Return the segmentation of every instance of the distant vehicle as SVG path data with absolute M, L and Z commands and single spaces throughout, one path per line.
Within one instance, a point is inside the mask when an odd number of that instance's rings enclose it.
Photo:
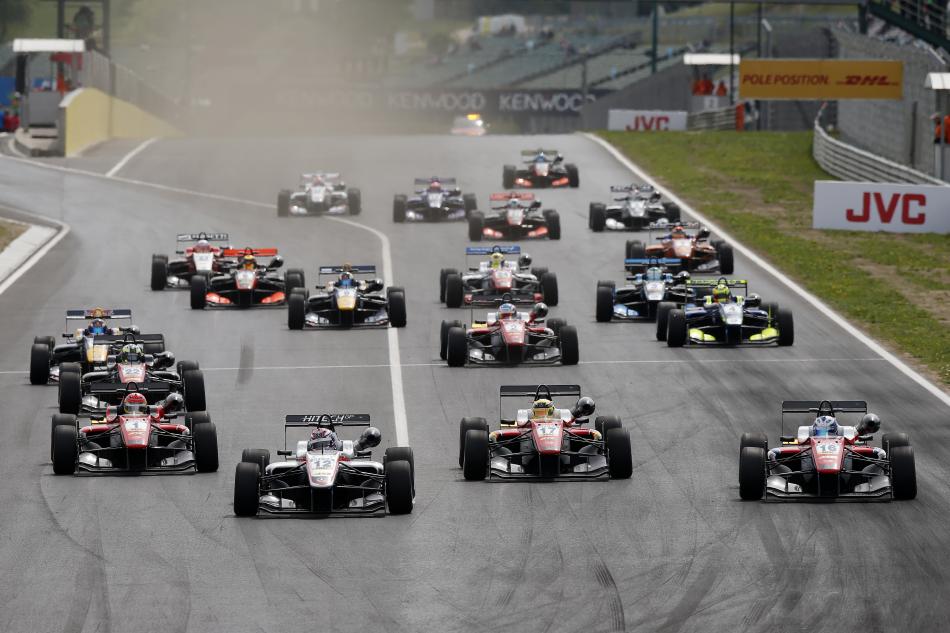
M 361 191 L 356 188 L 348 188 L 337 172 L 317 172 L 301 174 L 297 191 L 281 190 L 278 195 L 277 212 L 278 217 L 310 215 L 358 215 L 361 211 Z
M 393 220 L 397 223 L 409 221 L 440 221 L 465 220 L 477 207 L 476 195 L 469 193 L 463 194 L 460 188 L 456 186 L 456 178 L 446 178 L 432 177 L 415 179 L 415 195 L 409 196 L 398 194 L 394 196 L 393 209 Z
M 711 231 L 697 223 L 681 223 L 672 224 L 662 221 L 648 225 L 650 242 L 647 246 L 640 240 L 628 240 L 625 249 L 625 258 L 630 259 L 661 258 L 675 258 L 681 260 L 681 268 L 691 272 L 732 274 L 734 270 L 734 258 L 732 246 L 720 241 L 707 242 Z M 688 233 L 688 229 L 697 229 L 696 233 Z M 652 244 L 655 238 L 660 244 Z M 661 234 L 656 238 L 656 232 Z
M 660 302 L 668 302 L 681 307 L 690 297 L 685 284 L 691 275 L 685 271 L 673 273 L 680 265 L 680 259 L 655 258 L 651 259 L 625 259 L 625 267 L 639 271 L 627 275 L 625 284 L 618 288 L 614 281 L 597 281 L 595 314 L 597 322 L 608 322 L 612 320 L 655 320 Z
M 451 135 L 472 136 L 484 136 L 487 132 L 488 125 L 485 123 L 480 114 L 475 113 L 471 113 L 464 116 L 459 116 L 454 118 L 450 131 Z
M 611 186 L 610 191 L 621 196 L 612 198 L 616 204 L 607 205 L 593 201 L 589 208 L 589 228 L 595 232 L 608 231 L 633 231 L 645 229 L 651 224 L 663 220 L 672 223 L 680 222 L 680 208 L 675 203 L 662 201 L 660 193 L 649 184 L 639 185 Z
M 304 272 L 300 269 L 288 269 L 282 279 L 276 272 L 284 263 L 276 248 L 254 248 L 248 247 L 243 249 L 224 249 L 223 256 L 239 258 L 235 267 L 224 273 L 210 276 L 196 275 L 191 278 L 190 303 L 192 309 L 202 309 L 206 307 L 227 308 L 247 308 L 255 306 L 276 307 L 285 305 L 287 297 L 294 288 L 305 286 Z M 271 257 L 270 261 L 266 264 L 257 263 L 257 257 Z
M 531 266 L 532 258 L 526 253 L 522 254 L 520 246 L 504 246 L 497 245 L 489 247 L 466 247 L 466 258 L 488 255 L 488 260 L 480 261 L 476 267 L 468 266 L 461 274 L 457 269 L 447 268 L 440 270 L 440 299 L 450 308 L 457 308 L 463 305 L 497 305 L 506 294 L 510 302 L 518 304 L 533 304 L 542 300 L 550 306 L 557 306 L 559 297 L 556 274 L 545 268 Z M 517 255 L 517 260 L 507 260 L 504 255 Z
M 223 251 L 229 248 L 229 235 L 225 233 L 200 233 L 178 234 L 176 240 L 178 247 L 175 252 L 183 257 L 170 261 L 167 255 L 157 254 L 152 255 L 151 278 L 150 283 L 152 290 L 162 290 L 167 287 L 185 289 L 189 288 L 191 277 L 198 273 L 207 276 L 228 271 L 236 265 L 236 258 L 232 257 L 227 258 L 222 256 Z M 194 244 L 183 248 L 183 244 Z M 220 246 L 213 244 L 217 242 Z
M 521 188 L 553 188 L 566 187 L 577 188 L 579 184 L 579 173 L 576 165 L 563 162 L 563 157 L 557 150 L 549 149 L 537 149 L 521 151 L 524 167 L 520 169 L 513 165 L 504 165 L 502 187 L 506 189 Z
M 386 513 L 387 506 L 390 514 L 408 514 L 412 512 L 415 494 L 414 481 L 414 457 L 410 447 L 390 447 L 385 452 L 382 463 L 372 460 L 372 449 L 380 444 L 381 434 L 377 428 L 369 426 L 371 416 L 364 414 L 314 414 L 310 415 L 286 415 L 284 427 L 284 450 L 276 451 L 283 461 L 270 462 L 270 452 L 265 449 L 245 449 L 235 471 L 234 509 L 237 516 L 254 516 L 260 513 L 275 514 L 310 514 L 333 515 Z M 336 433 L 338 427 L 367 427 L 356 440 L 341 440 Z M 287 430 L 299 428 L 309 430 L 309 438 L 296 441 L 292 449 L 287 448 Z
M 560 216 L 556 210 L 549 209 L 541 210 L 541 201 L 535 198 L 534 194 L 521 192 L 491 193 L 490 200 L 501 205 L 491 207 L 493 212 L 487 216 L 478 210 L 469 214 L 469 240 L 480 241 L 485 238 L 517 240 L 528 239 L 546 239 L 558 240 L 561 236 Z
M 317 286 L 317 291 L 312 294 L 305 288 L 295 289 L 290 295 L 288 305 L 288 326 L 290 330 L 334 328 L 369 327 L 405 327 L 407 320 L 405 290 L 399 287 L 384 288 L 383 280 L 375 278 L 376 268 L 372 265 L 355 265 L 345 264 L 341 266 L 321 266 L 317 275 L 321 279 L 333 275 L 336 279 Z M 366 279 L 359 276 L 373 276 Z
M 880 430 L 881 420 L 877 415 L 867 413 L 866 401 L 783 401 L 782 406 L 782 434 L 779 446 L 769 449 L 767 436 L 760 432 L 742 434 L 740 442 L 739 465 L 739 481 L 740 497 L 745 500 L 769 499 L 796 500 L 800 499 L 903 500 L 916 498 L 917 490 L 915 459 L 909 437 L 904 433 L 886 433 L 881 438 L 881 447 L 872 446 L 873 435 Z M 784 435 L 786 414 L 808 415 L 811 419 L 810 424 L 798 426 L 795 435 Z M 844 414 L 862 414 L 855 426 L 844 425 Z
M 583 428 L 596 408 L 592 398 L 581 397 L 580 385 L 505 385 L 500 388 L 500 429 L 490 432 L 486 418 L 474 417 L 463 418 L 460 424 L 459 464 L 466 480 L 503 479 L 628 479 L 632 474 L 632 454 L 629 434 L 617 416 L 598 416 L 593 429 Z M 512 414 L 506 412 L 505 401 L 530 399 L 531 408 L 519 408 Z M 553 399 L 559 396 L 577 398 L 571 409 L 555 408 Z

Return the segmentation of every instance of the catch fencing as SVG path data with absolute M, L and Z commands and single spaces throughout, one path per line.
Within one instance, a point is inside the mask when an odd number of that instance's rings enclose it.
M 87 51 L 83 56 L 83 67 L 79 74 L 79 82 L 82 87 L 95 88 L 116 98 L 131 104 L 168 122 L 175 123 L 179 117 L 178 102 L 157 90 L 131 70 L 114 62 L 97 51 Z

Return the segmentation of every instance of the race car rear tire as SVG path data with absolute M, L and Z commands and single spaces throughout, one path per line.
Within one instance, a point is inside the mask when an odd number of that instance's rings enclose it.
M 293 269 L 288 269 L 284 275 L 284 280 L 285 294 L 288 295 L 296 288 L 306 288 L 305 277 L 305 272 L 301 269 L 295 268 Z
M 887 433 L 882 436 L 881 443 L 883 449 L 888 452 L 893 448 L 897 448 L 903 446 L 910 446 L 910 441 L 909 436 L 905 433 Z
M 448 308 L 458 308 L 462 306 L 464 295 L 464 290 L 461 276 L 456 273 L 449 273 L 445 279 L 445 291 L 444 295 L 445 303 Z
M 291 192 L 288 190 L 282 190 L 278 193 L 277 206 L 277 217 L 285 217 L 289 216 L 289 211 Z
M 794 342 L 794 324 L 793 313 L 789 310 L 781 307 L 777 312 L 776 317 L 778 333 L 778 345 L 783 346 L 791 346 Z
M 627 240 L 625 247 L 625 254 L 627 259 L 642 259 L 646 258 L 646 251 L 644 243 L 638 240 Z
M 406 300 L 404 288 L 394 287 L 390 287 L 387 292 L 388 298 L 388 303 L 387 307 L 390 323 L 392 327 L 401 328 L 406 326 L 407 321 Z
M 217 471 L 219 464 L 216 430 L 213 423 L 208 422 L 196 424 L 192 430 L 193 442 L 193 450 L 197 472 L 213 472 Z
M 732 247 L 727 244 L 721 244 L 717 250 L 720 268 L 720 272 L 725 275 L 731 275 L 734 271 L 734 256 Z
M 477 211 L 471 213 L 468 220 L 468 236 L 470 241 L 481 241 L 482 239 L 484 226 L 484 217 L 482 213 Z
M 190 430 L 194 429 L 196 425 L 202 424 L 211 423 L 211 419 L 210 414 L 206 411 L 195 411 L 191 412 L 186 412 L 184 418 L 185 426 Z
M 768 439 L 765 433 L 759 432 L 746 432 L 741 435 L 740 442 L 740 453 L 743 448 L 751 446 L 761 448 L 764 450 L 768 450 Z
M 676 304 L 672 302 L 660 302 L 657 307 L 656 318 L 656 339 L 659 341 L 665 341 L 667 336 L 668 318 L 670 311 L 676 308 Z
M 407 196 L 400 194 L 394 196 L 393 207 L 393 221 L 396 223 L 401 223 L 405 222 L 406 218 Z
M 681 219 L 681 211 L 678 204 L 670 202 L 664 202 L 663 205 L 667 220 L 671 223 L 678 223 Z
M 477 201 L 476 194 L 468 193 L 463 195 L 463 203 L 466 217 L 469 217 L 471 213 L 477 209 Z
M 596 318 L 597 322 L 608 322 L 612 321 L 614 302 L 614 295 L 612 287 L 604 285 L 598 285 L 596 292 Z
M 899 446 L 891 449 L 888 455 L 890 464 L 892 493 L 895 499 L 902 500 L 915 499 L 917 492 L 916 471 L 913 448 L 909 446 Z
M 53 414 L 51 422 L 51 447 L 50 457 L 51 461 L 54 459 L 53 448 L 55 429 L 60 426 L 66 426 L 74 429 L 78 429 L 77 420 L 77 416 L 70 414 L 58 414 Z
M 177 372 L 180 378 L 186 371 L 200 369 L 200 364 L 196 361 L 182 360 L 177 363 L 176 368 Z
M 291 330 L 301 330 L 304 328 L 306 312 L 306 301 L 303 295 L 299 294 L 291 294 L 288 299 L 288 328 Z
M 484 480 L 487 474 L 489 457 L 489 435 L 487 430 L 471 429 L 465 433 L 463 444 L 463 458 L 462 463 L 463 475 L 465 479 L 471 481 Z
M 385 466 L 388 462 L 403 461 L 409 462 L 413 484 L 413 496 L 415 492 L 414 483 L 415 479 L 414 464 L 414 456 L 412 448 L 407 446 L 388 447 L 384 453 L 384 457 L 383 462 Z
M 559 298 L 558 291 L 558 286 L 556 274 L 552 272 L 545 272 L 540 278 L 540 283 L 544 302 L 549 306 L 557 306 Z
M 440 302 L 445 302 L 446 283 L 446 279 L 449 274 L 458 274 L 457 270 L 453 268 L 444 268 L 440 270 L 439 293 L 439 298 Z
M 233 503 L 235 515 L 240 516 L 256 516 L 259 508 L 259 481 L 261 469 L 257 463 L 242 462 L 236 465 Z
M 579 170 L 575 164 L 566 164 L 565 167 L 567 174 L 570 188 L 577 188 L 579 185 Z
M 78 454 L 78 429 L 74 426 L 61 425 L 53 428 L 52 435 L 51 453 L 54 475 L 69 475 L 74 473 Z
M 462 329 L 463 325 L 460 321 L 456 320 L 452 321 L 446 321 L 442 320 L 440 328 L 440 357 L 443 361 L 447 359 L 448 330 L 454 327 Z
M 669 347 L 681 347 L 685 344 L 687 336 L 687 324 L 684 311 L 680 309 L 674 309 L 669 311 L 667 319 L 667 343 Z
M 606 206 L 601 203 L 591 203 L 589 211 L 589 227 L 595 232 L 601 232 L 605 229 L 606 223 Z
M 545 210 L 543 214 L 547 222 L 548 234 L 549 239 L 554 240 L 560 240 L 561 236 L 561 229 L 559 213 L 555 210 Z
M 347 190 L 347 198 L 348 210 L 350 215 L 360 215 L 362 210 L 361 197 L 361 190 L 357 188 L 351 188 Z
M 76 372 L 68 371 L 60 374 L 59 391 L 59 409 L 61 413 L 74 414 L 79 414 L 82 400 L 81 374 Z
M 765 490 L 765 475 L 766 453 L 765 449 L 755 446 L 749 446 L 741 449 L 739 461 L 739 486 L 741 500 L 757 500 L 762 498 Z
M 561 328 L 568 324 L 567 323 L 566 320 L 561 318 L 552 318 L 547 321 L 547 327 L 552 330 L 555 335 L 559 335 Z
M 205 391 L 205 387 L 202 370 L 188 370 L 182 375 L 183 395 L 186 410 L 191 411 L 207 411 Z
M 246 463 L 257 464 L 263 472 L 270 463 L 270 451 L 267 449 L 251 449 L 247 448 L 242 451 L 241 463 Z
M 196 275 L 192 277 L 190 284 L 190 305 L 192 309 L 200 310 L 205 308 L 207 303 L 208 279 L 201 275 Z
M 397 515 L 410 514 L 413 508 L 413 487 L 412 470 L 408 461 L 401 460 L 386 463 L 385 469 L 386 479 L 386 501 L 390 514 Z
M 452 327 L 447 331 L 446 360 L 449 367 L 463 367 L 467 358 L 468 348 L 467 336 L 464 328 Z
M 49 380 L 52 355 L 50 347 L 42 343 L 34 343 L 31 348 L 30 371 L 30 383 L 34 385 L 43 385 L 47 384 Z
M 150 286 L 153 291 L 160 291 L 165 289 L 167 285 L 168 269 L 168 258 L 162 255 L 153 255 L 152 257 Z
M 561 361 L 562 365 L 576 365 L 579 361 L 579 347 L 576 326 L 565 325 L 561 327 L 559 335 L 561 351 Z
M 464 466 L 464 453 L 466 433 L 470 430 L 479 430 L 488 433 L 489 427 L 485 418 L 479 417 L 464 417 L 460 423 L 459 446 L 459 452 L 458 459 L 460 468 Z
M 605 434 L 605 446 L 607 454 L 607 462 L 610 479 L 627 479 L 631 477 L 633 471 L 631 441 L 627 429 L 614 427 L 607 430 Z
M 595 430 L 604 435 L 612 428 L 622 428 L 622 424 L 621 419 L 617 416 L 608 415 L 604 416 L 599 416 L 595 418 Z
M 502 187 L 505 189 L 510 189 L 515 186 L 516 172 L 515 166 L 511 165 L 503 165 L 503 178 Z

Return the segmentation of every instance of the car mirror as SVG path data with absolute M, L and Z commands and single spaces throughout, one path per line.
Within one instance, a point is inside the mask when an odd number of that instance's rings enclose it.
M 586 418 L 593 414 L 595 410 L 595 404 L 592 398 L 588 397 L 580 397 L 571 411 L 572 416 L 576 419 L 582 418 Z
M 796 436 L 786 435 L 782 435 L 784 436 L 780 436 L 780 440 L 783 444 L 787 444 L 796 443 L 797 439 Z
M 357 452 L 361 452 L 367 449 L 375 447 L 379 445 L 381 441 L 381 434 L 378 428 L 374 427 L 369 427 L 364 430 L 355 444 L 353 449 Z
M 529 254 L 525 253 L 519 257 L 518 262 L 520 268 L 526 268 L 530 266 L 532 262 L 532 258 Z
M 547 305 L 542 302 L 538 302 L 533 306 L 531 313 L 531 317 L 532 321 L 538 321 L 542 320 L 546 317 L 548 313 L 548 309 Z
M 710 232 L 708 228 L 701 228 L 696 236 L 700 239 L 705 239 L 709 237 L 710 236 Z
M 282 257 L 278 255 L 271 260 L 267 266 L 268 269 L 273 270 L 278 269 L 282 267 L 284 262 Z
M 751 294 L 746 297 L 745 298 L 744 302 L 747 306 L 752 307 L 757 307 L 761 305 L 761 297 L 756 294 Z

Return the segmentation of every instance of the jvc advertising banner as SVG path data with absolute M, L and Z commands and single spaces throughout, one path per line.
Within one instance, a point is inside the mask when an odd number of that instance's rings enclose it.
M 813 228 L 906 233 L 950 233 L 950 187 L 937 185 L 891 184 L 829 181 L 816 181 L 814 187 Z
M 631 110 L 620 110 L 610 109 L 608 113 L 608 130 L 619 131 L 662 131 L 675 130 L 682 131 L 687 129 L 687 113 L 683 111 Z
M 802 60 L 794 59 L 742 59 L 739 66 L 739 93 L 742 99 L 754 99 L 771 100 L 775 99 L 812 100 L 841 99 L 902 99 L 903 65 L 902 61 L 841 59 Z

